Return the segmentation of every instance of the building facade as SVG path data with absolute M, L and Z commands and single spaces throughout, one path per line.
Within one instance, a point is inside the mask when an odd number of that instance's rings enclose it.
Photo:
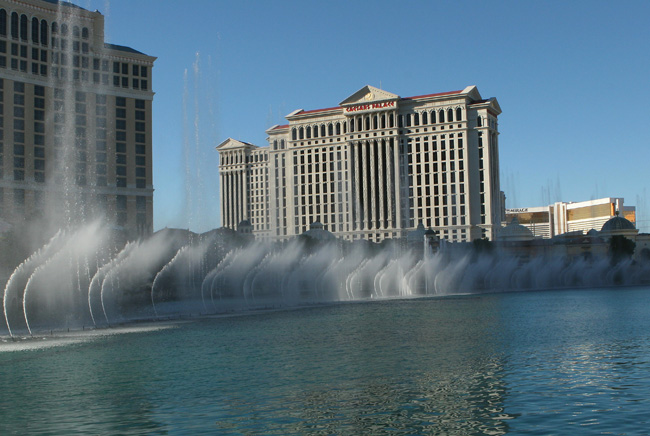
M 101 216 L 111 224 L 122 227 L 132 236 L 150 233 L 153 228 L 152 138 L 152 69 L 155 58 L 126 47 L 104 43 L 104 18 L 101 13 L 89 11 L 69 3 L 52 0 L 0 0 L 0 217 L 9 223 L 44 217 L 55 225 L 70 224 Z
M 261 147 L 229 138 L 217 147 L 220 157 L 221 221 L 224 227 L 235 228 L 241 220 L 250 220 L 255 236 L 277 240 L 298 235 L 308 230 L 311 223 L 318 222 L 335 235 L 347 240 L 364 239 L 376 242 L 389 238 L 400 238 L 421 224 L 436 231 L 441 239 L 452 241 L 469 241 L 484 237 L 493 239 L 502 220 L 501 194 L 499 181 L 498 118 L 501 110 L 495 98 L 483 99 L 474 85 L 462 90 L 404 98 L 377 88 L 365 86 L 335 107 L 307 111 L 299 109 L 286 116 L 288 124 L 274 126 L 267 131 L 269 146 Z
M 557 202 L 548 206 L 506 209 L 506 224 L 516 218 L 519 224 L 531 230 L 533 237 L 550 238 L 566 233 L 577 232 L 586 233 L 593 229 L 600 231 L 605 223 L 619 214 L 634 224 L 636 223 L 636 211 L 634 206 L 624 206 L 624 198 L 607 197 L 598 199 L 580 202 Z

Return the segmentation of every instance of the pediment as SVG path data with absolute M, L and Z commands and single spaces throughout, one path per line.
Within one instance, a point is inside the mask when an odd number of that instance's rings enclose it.
M 496 110 L 499 115 L 500 113 L 501 115 L 502 111 L 498 102 L 496 98 L 494 97 L 490 99 L 492 107 Z
M 341 102 L 340 105 L 344 106 L 371 103 L 374 102 L 380 102 L 399 99 L 398 95 L 367 85 L 362 88 Z
M 471 99 L 475 101 L 479 101 L 483 100 L 476 86 L 474 85 L 470 85 L 472 86 L 467 86 L 461 93 L 465 94 Z
M 258 148 L 255 145 L 241 141 L 233 139 L 234 138 L 228 138 L 216 147 L 217 150 L 222 151 L 234 149 L 249 148 Z

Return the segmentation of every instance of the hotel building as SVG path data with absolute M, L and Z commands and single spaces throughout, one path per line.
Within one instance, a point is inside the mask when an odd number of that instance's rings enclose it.
M 605 198 L 573 203 L 557 202 L 548 206 L 506 209 L 505 221 L 509 223 L 516 218 L 521 225 L 528 228 L 535 237 L 548 238 L 571 232 L 579 232 L 586 233 L 593 229 L 600 231 L 604 224 L 611 219 L 619 215 L 634 224 L 636 223 L 636 210 L 634 206 L 624 206 L 624 198 L 605 197 Z
M 220 157 L 221 221 L 224 227 L 236 228 L 241 221 L 248 220 L 256 237 L 278 240 L 298 235 L 308 230 L 311 223 L 320 221 L 325 229 L 346 240 L 365 239 L 376 242 L 389 238 L 400 238 L 420 224 L 435 230 L 441 239 L 452 241 L 470 241 L 483 236 L 493 240 L 502 220 L 502 195 L 499 182 L 498 119 L 501 110 L 495 98 L 483 99 L 474 85 L 461 90 L 403 98 L 395 94 L 366 85 L 335 107 L 312 110 L 296 110 L 286 116 L 288 124 L 274 126 L 267 130 L 269 146 L 262 147 L 228 138 L 217 147 Z
M 43 216 L 57 225 L 74 223 L 102 215 L 112 224 L 124 227 L 131 236 L 150 233 L 153 227 L 152 144 L 152 69 L 155 58 L 126 47 L 104 43 L 104 16 L 98 12 L 92 12 L 69 3 L 52 0 L 0 0 L 0 218 L 10 224 Z

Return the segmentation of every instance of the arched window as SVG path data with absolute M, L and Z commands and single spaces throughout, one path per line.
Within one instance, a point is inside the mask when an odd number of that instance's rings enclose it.
M 304 139 L 304 131 L 303 127 L 300 127 L 299 130 L 299 139 Z
M 479 115 L 477 118 L 477 127 L 482 127 L 482 119 Z
M 19 33 L 19 17 L 17 13 L 13 12 L 11 16 L 11 37 L 14 39 L 18 39 Z
M 347 123 L 344 123 L 343 126 L 343 134 L 346 134 L 347 132 Z
M 393 128 L 394 126 L 394 116 L 391 112 L 391 114 L 389 114 L 389 119 L 388 117 L 389 124 L 389 128 Z
M 330 122 L 330 124 L 328 124 L 328 134 L 329 136 L 333 136 L 334 132 L 333 134 L 333 126 Z
M 40 39 L 39 38 L 39 21 L 35 16 L 32 20 L 32 42 L 36 44 L 38 44 Z
M 20 39 L 24 41 L 28 41 L 28 20 L 27 16 L 23 14 L 20 18 Z
M 431 124 L 435 124 L 436 122 L 436 112 L 434 109 L 430 114 L 431 118 L 430 122 Z
M 428 124 L 428 114 L 426 111 L 422 113 L 422 124 L 424 125 Z
M 410 127 L 411 125 L 411 114 L 406 114 L 405 119 L 406 123 L 406 127 Z
M 384 114 L 382 114 L 381 119 L 381 128 L 384 129 L 386 128 L 386 115 Z
M 314 126 L 313 127 L 313 137 L 316 138 L 319 136 L 319 130 L 317 125 L 316 125 Z
M 280 142 L 280 148 L 283 149 L 285 148 L 285 141 L 282 139 Z
M 67 36 L 68 32 L 68 28 L 67 24 L 63 23 L 65 24 L 61 24 L 60 28 L 60 32 L 62 36 Z
M 453 112 L 451 108 L 449 108 L 447 112 L 447 120 L 448 122 L 452 122 L 453 120 Z
M 45 20 L 41 20 L 40 26 L 41 28 L 40 32 L 40 36 L 41 44 L 45 46 L 49 45 L 48 44 L 48 24 Z
M 438 114 L 438 120 L 440 123 L 444 123 L 445 121 L 444 114 L 444 110 L 440 110 Z
M 292 128 L 292 140 L 296 140 L 297 139 L 296 134 L 296 129 L 294 128 Z
M 398 128 L 402 128 L 404 124 L 403 123 L 403 115 L 398 115 Z
M 57 22 L 53 22 L 51 25 L 51 32 L 54 36 L 54 34 L 58 34 L 59 28 L 58 24 Z
M 82 29 L 82 34 L 81 34 L 83 39 L 88 39 L 89 37 L 89 32 L 88 28 L 84 27 Z
M 460 107 L 456 109 L 456 121 L 461 121 L 462 119 L 462 111 Z
M 5 36 L 7 35 L 7 14 L 5 10 L 4 9 L 0 9 L 0 35 Z
M 306 139 L 311 139 L 311 127 L 309 126 L 308 125 L 305 129 L 305 135 Z
M 273 150 L 277 150 L 278 146 L 278 144 L 277 140 L 274 140 L 273 143 Z
M 326 129 L 325 125 L 321 125 L 321 132 L 320 136 L 322 137 L 326 136 Z M 331 123 L 330 125 L 330 132 L 331 130 Z
M 360 116 L 357 120 L 357 131 L 362 131 L 363 129 L 363 125 L 362 123 L 363 121 L 361 117 Z
M 370 118 L 371 117 L 367 116 L 365 118 L 365 130 L 370 130 L 371 128 L 370 122 Z
M 350 132 L 354 132 L 355 122 L 354 118 L 353 117 L 350 121 L 350 126 L 349 128 Z
M 378 119 L 377 115 L 374 115 L 373 118 L 373 129 L 378 129 Z
M 413 116 L 413 123 L 415 126 L 419 126 L 419 114 L 417 113 L 416 112 Z
M 80 30 L 78 26 L 73 26 L 73 37 L 78 38 L 80 37 Z

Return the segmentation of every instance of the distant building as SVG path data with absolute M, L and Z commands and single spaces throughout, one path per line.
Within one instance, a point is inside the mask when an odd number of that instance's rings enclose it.
M 365 86 L 335 107 L 312 110 L 295 110 L 287 116 L 288 123 L 268 129 L 269 148 L 228 138 L 216 148 L 220 154 L 221 224 L 232 229 L 243 219 L 249 219 L 256 237 L 277 240 L 290 238 L 308 231 L 310 224 L 316 222 L 337 237 L 350 241 L 363 239 L 375 242 L 404 237 L 419 224 L 434 230 L 441 239 L 460 242 L 486 237 L 493 240 L 503 219 L 499 175 L 498 119 L 501 110 L 495 98 L 483 99 L 474 85 L 461 90 L 403 98 L 378 88 Z
M 48 219 L 64 225 L 100 216 L 134 236 L 151 233 L 153 226 L 152 146 L 152 69 L 155 58 L 126 47 L 104 43 L 104 16 L 64 1 L 48 0 L 0 0 L 0 219 L 15 223 L 46 215 Z
M 624 206 L 622 198 L 607 197 L 599 199 L 573 203 L 559 202 L 546 206 L 509 209 L 505 209 L 505 225 L 516 218 L 519 224 L 529 229 L 534 237 L 551 238 L 566 233 L 577 232 L 586 233 L 593 229 L 600 231 L 603 225 L 610 219 L 615 217 L 617 212 L 633 224 L 636 222 L 635 207 L 631 206 Z

